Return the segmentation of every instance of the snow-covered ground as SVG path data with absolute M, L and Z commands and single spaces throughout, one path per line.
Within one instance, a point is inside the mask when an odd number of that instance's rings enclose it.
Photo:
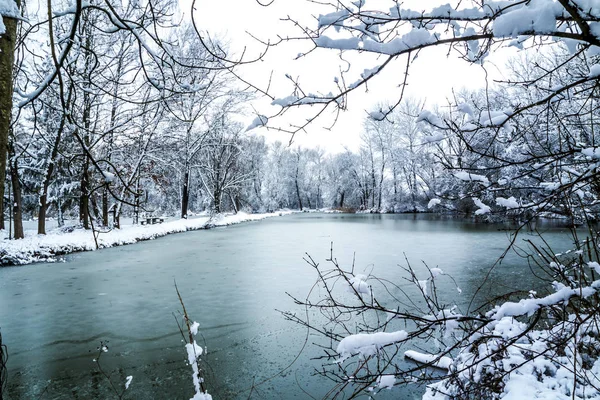
M 44 261 L 56 261 L 57 256 L 80 251 L 86 251 L 135 243 L 139 241 L 148 240 L 174 233 L 224 226 L 290 214 L 292 211 L 279 211 L 281 212 L 258 214 L 248 214 L 241 212 L 234 215 L 230 214 L 222 214 L 211 217 L 207 215 L 184 219 L 172 219 L 160 224 L 150 225 L 134 225 L 130 222 L 123 225 L 122 229 L 114 229 L 107 232 L 96 232 L 96 241 L 92 231 L 79 228 L 68 229 L 56 227 L 51 221 L 46 235 L 37 235 L 36 222 L 25 223 L 25 238 L 18 240 L 8 240 L 8 231 L 4 230 L 0 231 L 0 265 L 20 265 Z

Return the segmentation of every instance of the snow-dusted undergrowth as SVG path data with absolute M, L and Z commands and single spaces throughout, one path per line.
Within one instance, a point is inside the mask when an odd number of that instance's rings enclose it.
M 285 314 L 287 318 L 315 330 L 326 338 L 330 347 L 324 345 L 329 356 L 320 373 L 336 382 L 354 395 L 372 394 L 401 385 L 420 383 L 427 385 L 424 400 L 534 400 L 600 400 L 600 316 L 598 303 L 600 299 L 600 263 L 587 260 L 582 250 L 560 259 L 556 256 L 542 271 L 555 279 L 543 296 L 531 290 L 528 295 L 495 298 L 494 305 L 475 311 L 462 312 L 459 307 L 438 297 L 436 282 L 441 279 L 453 279 L 438 268 L 428 268 L 428 275 L 419 274 L 409 266 L 405 268 L 413 285 L 423 299 L 403 290 L 386 280 L 379 280 L 374 275 L 364 276 L 342 268 L 332 253 L 327 266 L 321 266 L 308 257 L 307 261 L 318 273 L 319 286 L 324 289 L 318 294 L 296 302 L 321 313 L 327 322 L 313 322 L 289 313 Z M 432 355 L 413 350 L 430 350 Z M 403 307 L 408 299 L 412 307 Z M 416 365 L 404 361 L 415 361 Z
M 455 398 L 469 398 L 515 400 L 536 399 L 541 400 L 600 399 L 600 316 L 597 311 L 600 280 L 594 280 L 591 284 L 583 286 L 574 280 L 567 285 L 557 282 L 553 284 L 555 292 L 539 299 L 533 292 L 529 298 L 514 302 L 506 302 L 497 306 L 481 317 L 481 323 L 464 330 L 459 336 L 460 350 L 452 362 L 447 365 L 448 375 L 439 382 L 429 385 L 423 400 L 447 400 Z M 592 262 L 589 269 L 581 267 L 581 272 L 594 276 L 593 267 L 598 263 Z
M 44 235 L 38 235 L 33 231 L 26 231 L 26 238 L 18 240 L 7 240 L 7 231 L 0 231 L 0 265 L 21 265 L 44 261 L 55 261 L 57 256 L 80 251 L 89 251 L 97 249 L 92 230 L 75 229 L 71 232 L 66 232 L 60 229 L 55 229 Z M 174 233 L 224 226 L 289 214 L 292 211 L 279 211 L 281 212 L 258 214 L 248 214 L 241 212 L 234 215 L 221 214 L 211 217 L 202 217 L 190 219 L 183 219 L 152 225 L 130 225 L 97 235 L 98 248 L 105 248 L 135 243 L 140 241 L 153 239 Z

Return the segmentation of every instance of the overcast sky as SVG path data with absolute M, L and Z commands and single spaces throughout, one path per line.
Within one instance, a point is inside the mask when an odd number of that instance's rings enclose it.
M 256 57 L 264 48 L 249 33 L 265 41 L 276 42 L 278 36 L 299 36 L 299 32 L 290 21 L 280 21 L 288 16 L 300 21 L 302 25 L 315 27 L 314 17 L 333 10 L 304 0 L 275 0 L 271 6 L 263 7 L 254 0 L 197 0 L 196 5 L 196 20 L 198 27 L 227 40 L 232 51 L 240 55 L 244 50 L 246 59 Z M 272 70 L 271 92 L 281 98 L 291 94 L 291 86 L 284 74 L 289 74 L 300 81 L 311 92 L 327 92 L 334 89 L 333 79 L 344 65 L 337 52 L 320 49 L 304 59 L 294 60 L 297 54 L 310 48 L 309 44 L 298 41 L 289 41 L 275 47 L 270 48 L 263 60 L 242 69 L 243 76 L 255 84 L 266 88 Z M 342 113 L 331 131 L 324 129 L 334 121 L 332 116 L 321 119 L 308 128 L 308 133 L 299 133 L 293 141 L 302 146 L 321 146 L 333 152 L 341 151 L 344 145 L 354 150 L 358 149 L 360 131 L 366 112 L 385 100 L 395 100 L 399 93 L 397 87 L 404 70 L 405 60 L 399 60 L 378 79 L 370 84 L 368 94 L 361 88 L 349 98 L 349 110 Z M 485 74 L 480 66 L 471 65 L 452 56 L 447 56 L 447 48 L 433 48 L 422 52 L 412 65 L 406 95 L 426 99 L 428 108 L 433 108 L 435 104 L 444 105 L 446 99 L 452 95 L 452 89 L 479 88 L 485 86 Z M 377 65 L 377 59 L 367 54 L 354 54 L 344 57 L 351 61 L 353 70 L 357 73 Z M 277 109 L 264 100 L 257 100 L 251 106 L 261 114 L 272 115 Z M 264 133 L 269 140 L 289 141 L 289 135 L 276 132 L 268 132 L 262 127 L 257 133 Z M 504 63 L 495 59 L 485 64 L 491 76 L 499 77 L 500 73 L 494 65 Z M 418 9 L 419 1 L 403 2 L 403 6 Z M 368 4 L 393 4 L 385 0 L 371 0 Z M 190 15 L 190 7 L 182 3 L 183 13 Z M 249 123 L 255 117 L 248 117 Z M 432 1 L 429 7 L 437 2 Z

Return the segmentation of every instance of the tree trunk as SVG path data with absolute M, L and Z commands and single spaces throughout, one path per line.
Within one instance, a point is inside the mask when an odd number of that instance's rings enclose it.
M 234 196 L 229 192 L 228 194 L 234 210 L 234 213 L 237 214 L 240 206 L 239 202 L 239 198 L 236 194 L 236 196 Z
M 113 99 L 109 127 L 110 132 L 108 137 L 107 160 L 112 162 L 112 156 L 114 141 L 114 130 L 116 122 L 118 103 L 119 79 L 116 79 L 113 95 Z M 109 192 L 107 187 L 104 187 L 102 194 L 102 222 L 105 227 L 109 227 Z M 119 57 L 115 76 L 121 77 L 123 66 L 123 57 Z M 135 220 L 133 224 L 137 223 Z
M 398 176 L 397 170 L 395 165 L 393 168 L 393 181 L 394 201 L 394 207 L 395 207 L 398 201 L 398 183 L 397 174 Z
M 50 184 L 54 170 L 56 160 L 58 155 L 58 151 L 63 132 L 64 132 L 66 121 L 66 114 L 63 113 L 53 144 L 41 189 L 39 200 L 38 234 L 46 234 L 45 229 L 45 220 L 48 206 L 47 199 Z M 67 104 L 71 103 L 72 87 L 70 85 L 67 100 Z
M 64 220 L 62 208 L 62 202 L 60 198 L 57 200 L 56 207 L 57 205 L 57 219 L 58 227 L 63 227 L 64 225 Z
M 413 167 L 412 171 L 413 189 L 411 196 L 412 198 L 413 207 L 413 211 L 416 212 L 417 210 L 416 206 L 417 190 L 418 190 L 417 185 L 416 168 Z
M 89 219 L 89 176 L 88 172 L 89 166 L 89 161 L 86 153 L 80 183 L 81 187 L 80 199 L 79 204 L 80 218 L 80 222 L 86 230 L 90 228 Z
M 221 196 L 222 198 L 220 187 L 219 189 L 218 183 L 213 193 L 214 201 L 214 212 L 218 214 L 219 213 L 221 213 Z
M 189 197 L 189 171 L 185 171 L 184 178 L 182 190 L 181 217 L 182 218 L 187 218 L 188 207 Z
M 13 212 L 14 234 L 14 239 L 20 239 L 24 238 L 24 233 L 22 219 L 22 206 L 21 187 L 18 174 L 18 161 L 16 158 L 10 162 L 10 170 L 11 180 L 13 191 Z M 11 153 L 15 154 L 14 151 L 11 147 Z
M 102 194 L 102 220 L 103 226 L 108 227 L 109 223 L 108 200 L 108 189 L 104 187 Z
M 376 181 L 375 171 L 373 162 L 372 160 L 371 180 L 372 187 L 371 188 L 371 207 L 375 207 L 375 197 L 377 184 Z
M 47 197 L 50 184 L 54 169 L 55 161 L 58 154 L 58 149 L 62 132 L 64 128 L 65 119 L 63 115 L 60 126 L 55 138 L 49 161 L 44 178 L 39 199 L 38 234 L 46 234 L 45 227 L 45 221 L 48 204 L 47 203 Z
M 321 193 L 320 186 L 318 186 L 317 189 L 316 205 L 316 209 L 319 209 L 320 203 L 319 201 L 321 197 Z
M 298 180 L 299 170 L 299 156 L 298 158 L 298 164 L 296 165 L 295 184 L 296 192 L 300 211 L 302 211 L 303 207 L 300 193 Z
M 113 227 L 116 229 L 120 229 L 120 209 L 116 206 L 112 209 L 113 215 Z
M 3 17 L 3 19 L 6 30 L 4 34 L 0 36 L 0 229 L 4 229 L 4 191 L 7 166 L 8 138 L 11 120 L 13 87 L 13 70 L 15 46 L 17 33 L 17 20 L 9 17 Z M 20 6 L 20 2 L 17 2 L 17 6 Z
M 92 222 L 96 221 L 100 221 L 102 216 L 101 215 L 101 210 L 98 206 L 97 200 L 93 193 L 90 193 L 89 199 L 93 213 L 90 217 L 90 221 Z M 92 229 L 94 229 L 93 224 L 91 224 Z
M 138 179 L 136 180 L 135 195 L 135 200 L 134 205 L 135 203 L 134 210 L 134 215 L 133 224 L 139 224 L 140 204 L 141 198 L 140 200 L 141 195 L 140 190 L 139 184 L 140 186 L 140 179 L 138 174 Z
M 38 234 L 42 234 L 45 235 L 46 233 L 45 229 L 45 225 L 47 206 L 47 194 L 43 192 L 39 199 L 38 225 Z
M 341 193 L 339 207 L 339 208 L 343 208 L 344 205 L 345 191 L 344 191 L 342 192 Z

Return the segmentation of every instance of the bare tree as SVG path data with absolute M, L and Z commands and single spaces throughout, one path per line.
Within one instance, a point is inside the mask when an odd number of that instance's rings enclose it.
M 6 4 L 10 6 L 0 14 L 0 19 L 2 19 L 4 30 L 0 32 L 0 229 L 4 229 L 4 196 L 8 146 L 13 100 L 13 69 L 16 41 L 17 43 L 17 22 L 20 16 L 20 2 L 16 2 L 8 1 Z

